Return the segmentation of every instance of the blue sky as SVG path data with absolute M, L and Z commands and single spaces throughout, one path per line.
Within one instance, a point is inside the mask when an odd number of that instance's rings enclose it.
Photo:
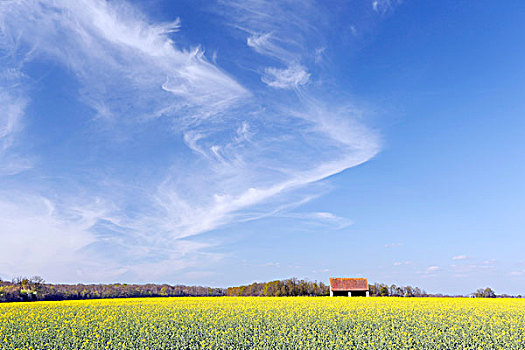
M 0 278 L 37 274 L 52 282 L 160 282 L 227 286 L 294 276 L 327 282 L 330 276 L 363 276 L 374 282 L 416 285 L 432 292 L 465 293 L 490 285 L 497 293 L 525 293 L 524 225 L 525 125 L 525 49 L 521 41 L 525 5 L 517 1 L 504 4 L 490 1 L 257 1 L 243 0 L 197 1 L 48 1 L 10 0 L 0 3 Z

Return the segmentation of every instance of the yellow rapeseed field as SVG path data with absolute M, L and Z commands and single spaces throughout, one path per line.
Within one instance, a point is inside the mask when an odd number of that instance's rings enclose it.
M 149 298 L 0 304 L 0 349 L 7 349 L 394 349 L 525 349 L 525 300 L 515 299 L 395 298 L 356 298 L 300 297 L 279 298 L 267 297 L 223 297 L 219 298 Z

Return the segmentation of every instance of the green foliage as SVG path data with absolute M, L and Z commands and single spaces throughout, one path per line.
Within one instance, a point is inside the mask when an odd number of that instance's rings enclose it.
M 490 288 L 488 287 L 484 289 L 478 289 L 474 294 L 476 297 L 481 298 L 495 298 L 496 296 L 495 292 Z
M 30 278 L 22 277 L 14 278 L 12 282 L 0 281 L 0 302 L 32 301 L 43 300 L 63 300 L 86 299 L 138 297 L 155 297 L 162 296 L 166 297 L 185 296 L 224 296 L 226 291 L 221 288 L 214 288 L 195 286 L 173 285 L 163 285 L 147 284 L 143 285 L 123 284 L 111 284 L 107 285 L 99 284 L 86 285 L 82 284 L 72 285 L 58 284 L 56 285 L 46 284 L 41 277 L 35 276 Z
M 284 280 L 278 280 L 260 283 L 253 283 L 247 286 L 229 287 L 226 292 L 226 296 L 325 296 L 329 295 L 329 287 L 321 282 L 314 281 L 298 280 L 296 277 Z

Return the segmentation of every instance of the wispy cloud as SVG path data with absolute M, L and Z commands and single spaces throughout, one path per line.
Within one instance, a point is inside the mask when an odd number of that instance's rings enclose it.
M 190 108 L 203 115 L 222 110 L 229 106 L 238 98 L 247 94 L 246 90 L 233 79 L 209 62 L 199 48 L 183 49 L 177 47 L 172 37 L 179 28 L 179 20 L 175 18 L 171 23 L 152 23 L 134 8 L 122 2 L 109 3 L 101 0 L 43 2 L 27 0 L 23 1 L 12 1 L 2 4 L 0 15 L 3 38 L 9 38 L 11 44 L 33 52 L 33 58 L 46 57 L 57 60 L 69 68 L 83 84 L 82 93 L 84 99 L 102 116 L 119 118 L 137 116 L 158 116 Z
M 423 273 L 428 276 L 432 276 L 437 272 L 441 270 L 441 267 L 434 265 L 426 268 Z
M 277 38 L 271 31 L 266 33 L 255 33 L 247 37 L 246 44 L 260 54 L 264 55 L 269 56 L 279 61 L 286 62 L 292 62 L 298 60 L 299 56 L 289 51 L 285 48 L 281 46 L 282 40 Z
M 450 269 L 455 273 L 462 276 L 471 276 L 475 274 L 485 274 L 489 272 L 493 272 L 497 270 L 498 265 L 496 260 L 492 259 L 484 260 L 480 260 L 465 256 L 465 258 L 453 259 L 456 263 L 450 264 Z
M 377 12 L 383 14 L 387 12 L 391 11 L 403 1 L 401 0 L 373 0 L 371 4 L 372 4 L 372 9 Z
M 83 256 L 82 249 L 95 242 L 95 237 L 89 230 L 105 214 L 101 204 L 95 200 L 92 204 L 81 207 L 70 204 L 63 205 L 55 202 L 45 197 L 17 192 L 7 192 L 3 191 L 0 195 L 0 230 L 2 243 L 1 247 L 0 271 L 3 275 L 16 273 L 29 275 L 40 274 L 50 278 L 63 278 L 70 275 L 72 282 L 85 267 L 86 260 Z
M 525 275 L 525 269 L 521 270 L 517 270 L 509 272 L 509 275 L 512 276 L 516 277 L 520 277 L 524 275 Z
M 16 137 L 21 128 L 21 122 L 27 103 L 26 99 L 20 96 L 14 96 L 4 89 L 0 87 L 0 106 L 2 106 L 2 110 L 0 113 L 0 176 L 12 175 L 18 173 L 31 167 L 30 161 L 22 157 L 15 152 L 11 152 L 12 148 L 16 141 Z
M 341 229 L 349 226 L 353 223 L 351 220 L 338 216 L 330 212 L 314 212 L 300 213 L 290 212 L 292 213 L 275 214 L 278 216 L 287 218 L 298 219 L 296 224 L 312 224 L 318 226 L 327 226 L 336 229 Z
M 50 60 L 63 65 L 77 78 L 81 85 L 79 97 L 96 111 L 97 115 L 118 124 L 121 128 L 158 117 L 171 118 L 174 132 L 199 133 L 199 125 L 206 124 L 211 119 L 220 119 L 221 114 L 242 98 L 250 96 L 249 92 L 232 78 L 207 60 L 198 46 L 186 49 L 177 47 L 172 37 L 179 28 L 179 19 L 169 23 L 153 23 L 133 7 L 122 2 L 109 3 L 99 0 L 73 2 L 65 1 L 42 2 L 29 0 L 3 2 L 0 6 L 0 46 L 6 54 L 4 62 L 14 62 L 16 75 L 23 75 L 24 64 L 29 61 Z M 50 216 L 43 218 L 50 234 L 57 234 L 63 227 L 70 227 L 78 237 L 86 236 L 85 243 L 94 239 L 90 244 L 103 244 L 122 255 L 128 255 L 135 251 L 142 251 L 145 258 L 151 258 L 156 250 L 156 242 L 165 231 L 161 231 L 156 238 L 154 231 L 168 221 L 155 222 L 147 231 L 139 222 L 143 215 L 130 217 L 122 208 L 112 208 L 110 222 L 127 236 L 124 244 L 118 234 L 107 234 L 103 237 L 88 232 L 88 227 L 76 227 Z M 0 170 L 3 175 L 20 171 L 26 164 L 5 151 L 11 147 L 26 105 L 30 102 L 29 89 L 17 86 L 17 90 L 26 92 L 25 96 L 15 96 L 1 89 L 0 102 L 4 109 L 0 117 Z M 168 242 L 170 253 L 162 255 L 168 259 L 179 260 L 177 266 L 187 266 L 191 258 L 185 255 L 202 249 L 203 245 L 172 241 Z M 44 234 L 35 229 L 35 234 L 52 246 L 55 239 L 46 239 Z M 150 244 L 151 249 L 137 249 L 133 242 Z M 216 226 L 204 224 L 201 228 L 193 228 L 190 232 L 199 232 Z M 241 126 L 238 137 L 246 139 L 249 131 Z M 19 198 L 30 194 L 13 192 L 6 196 Z M 71 254 L 81 248 L 81 246 L 63 247 Z M 100 217 L 89 224 L 94 227 L 105 218 Z M 22 220 L 25 214 L 19 210 L 16 220 Z M 114 265 L 125 266 L 121 258 Z M 119 180 L 105 178 L 104 182 L 116 182 Z M 100 193 L 101 197 L 115 195 L 111 193 Z M 134 267 L 117 269 L 122 273 Z M 21 227 L 20 237 L 27 236 Z M 26 241 L 20 238 L 13 238 L 21 243 Z M 53 191 L 68 191 L 56 187 Z M 15 84 L 22 85 L 22 80 L 18 79 Z M 180 228 L 171 226 L 169 232 Z M 4 226 L 1 235 L 9 230 Z M 146 205 L 149 198 L 142 198 Z M 176 236 L 185 236 L 180 231 Z
M 19 126 L 19 121 L 25 108 L 26 102 L 20 98 L 15 98 L 5 91 L 0 91 L 0 105 L 2 105 L 3 109 L 0 122 L 0 154 L 3 154 L 11 146 L 13 141 L 12 139 L 13 135 L 17 130 Z
M 452 257 L 452 260 L 456 261 L 461 260 L 466 260 L 468 257 L 465 255 L 459 255 Z
M 18 67 L 20 63 L 16 62 L 14 48 L 11 48 L 9 44 L 4 42 L 0 38 L 0 54 L 4 52 L 4 56 L 0 56 L 0 63 L 3 63 L 4 70 L 0 72 L 0 106 L 2 106 L 0 112 L 0 176 L 13 175 L 32 167 L 29 159 L 23 157 L 17 152 L 16 147 L 18 143 L 18 137 L 23 128 L 23 117 L 28 104 L 28 100 L 25 96 L 23 87 L 21 85 L 24 80 L 24 76 Z
M 188 177 L 170 175 L 160 187 L 156 202 L 161 209 L 167 227 L 173 227 L 177 237 L 187 237 L 216 228 L 236 220 L 246 220 L 251 214 L 245 209 L 256 210 L 255 218 L 266 212 L 274 212 L 273 208 L 289 198 L 292 192 L 368 160 L 379 151 L 378 135 L 356 122 L 360 112 L 351 106 L 331 106 L 313 97 L 305 91 L 297 92 L 296 100 L 285 104 L 251 99 L 249 110 L 257 117 L 245 120 L 236 129 L 250 132 L 249 138 L 234 135 L 225 139 L 216 136 L 224 131 L 220 125 L 213 128 L 197 128 L 184 132 L 187 145 L 208 162 L 198 162 L 199 171 Z M 223 1 L 233 19 L 234 26 L 247 34 L 246 44 L 258 53 L 279 61 L 289 67 L 281 70 L 271 67 L 263 67 L 262 79 L 271 87 L 286 89 L 303 87 L 308 81 L 307 68 L 297 65 L 307 53 L 302 45 L 301 30 L 308 28 L 314 30 L 315 25 L 293 14 L 291 22 L 288 17 L 290 9 L 283 13 L 284 3 L 276 2 L 271 3 Z M 197 187 L 200 191 L 180 191 L 181 187 L 189 190 Z M 287 33 L 286 39 L 280 34 L 284 26 Z M 261 114 L 259 105 L 265 105 L 265 112 Z
M 292 65 L 285 69 L 281 69 L 270 67 L 265 69 L 265 73 L 262 77 L 262 81 L 268 85 L 275 88 L 288 89 L 296 88 L 300 86 L 308 83 L 310 75 L 302 66 L 298 65 Z
M 312 43 L 305 37 L 322 39 L 318 27 L 320 23 L 321 12 L 316 12 L 316 4 L 311 1 L 305 1 L 299 6 L 286 1 L 254 1 L 222 0 L 221 3 L 226 6 L 226 15 L 234 24 L 237 28 L 248 34 L 246 41 L 247 45 L 258 53 L 268 57 L 279 63 L 282 67 L 268 66 L 261 69 L 261 80 L 271 87 L 283 89 L 290 89 L 307 84 L 310 80 L 311 74 L 304 63 L 311 61 L 319 62 L 320 52 L 325 49 L 318 46 L 323 42 L 317 42 L 315 46 L 311 47 Z
M 143 280 L 149 278 L 152 270 L 159 277 L 202 263 L 218 261 L 222 255 L 210 252 L 220 241 L 199 242 L 188 239 L 231 223 L 253 220 L 270 215 L 284 215 L 300 217 L 337 227 L 347 226 L 350 221 L 327 212 L 293 213 L 287 210 L 313 196 L 305 188 L 314 189 L 318 182 L 369 160 L 381 149 L 378 134 L 361 123 L 363 112 L 349 103 L 335 103 L 326 97 L 334 93 L 320 84 L 311 84 L 314 79 L 312 66 L 320 57 L 319 46 L 323 47 L 318 15 L 312 2 L 301 4 L 299 12 L 287 2 L 223 1 L 223 5 L 230 9 L 228 23 L 241 32 L 247 50 L 264 58 L 264 65 L 255 61 L 248 69 L 259 73 L 262 83 L 256 89 L 266 89 L 264 94 L 256 94 L 207 58 L 197 42 L 192 48 L 178 45 L 178 32 L 184 29 L 176 17 L 169 23 L 156 23 L 128 3 L 97 0 L 43 2 L 27 0 L 3 2 L 0 6 L 0 41 L 5 52 L 18 52 L 12 57 L 23 57 L 16 70 L 23 73 L 25 62 L 50 62 L 65 69 L 79 84 L 78 98 L 93 109 L 100 122 L 109 122 L 118 131 L 132 133 L 150 123 L 168 123 L 174 141 L 181 144 L 167 163 L 154 170 L 160 180 L 156 182 L 143 178 L 140 189 L 115 175 L 98 172 L 99 184 L 82 190 L 78 201 L 84 203 L 84 199 L 98 198 L 101 204 L 96 210 L 82 204 L 57 203 L 49 198 L 68 197 L 75 192 L 66 186 L 42 186 L 43 196 L 21 192 L 15 196 L 25 198 L 38 197 L 41 203 L 53 203 L 51 212 L 44 210 L 44 204 L 38 206 L 30 227 L 21 225 L 17 231 L 21 237 L 39 235 L 29 231 L 41 224 L 46 233 L 33 240 L 66 244 L 61 261 L 78 259 L 77 253 L 103 261 L 105 268 L 92 268 L 91 279 L 121 275 Z M 25 107 L 33 98 L 28 94 L 20 97 L 0 92 L 0 100 L 10 109 L 0 117 L 0 150 L 10 146 Z M 4 202 L 7 211 L 15 222 L 31 215 L 13 202 Z M 41 262 L 51 258 L 55 244 L 51 243 L 37 260 Z M 1 235 L 13 222 L 6 215 Z M 61 231 L 73 239 L 58 243 Z M 4 270 L 12 271 L 15 265 L 4 265 Z M 109 143 L 115 142 L 111 136 L 104 140 Z

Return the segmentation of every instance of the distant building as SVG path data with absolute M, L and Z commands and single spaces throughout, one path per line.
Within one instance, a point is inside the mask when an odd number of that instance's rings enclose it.
M 330 296 L 347 296 L 349 297 L 358 296 L 369 297 L 369 292 L 368 283 L 366 278 L 330 278 Z

